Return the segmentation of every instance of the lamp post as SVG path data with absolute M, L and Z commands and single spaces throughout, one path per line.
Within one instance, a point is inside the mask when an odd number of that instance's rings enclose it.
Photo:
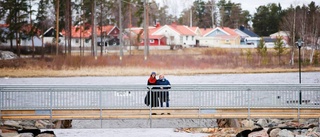
M 304 42 L 300 39 L 296 42 L 299 50 L 299 84 L 301 84 L 301 57 L 300 53 L 302 45 Z M 302 102 L 302 96 L 301 91 L 300 89 L 299 96 L 299 104 L 303 103 Z

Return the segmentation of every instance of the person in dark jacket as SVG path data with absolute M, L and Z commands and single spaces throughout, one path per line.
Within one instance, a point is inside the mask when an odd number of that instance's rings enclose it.
M 151 107 L 159 107 L 159 103 L 158 94 L 157 92 L 152 91 L 152 89 L 155 89 L 151 87 L 151 89 L 148 87 L 148 91 L 146 96 L 145 97 L 145 103 L 148 107 L 151 104 Z M 156 77 L 156 73 L 154 72 L 152 72 L 147 82 L 147 85 L 149 86 L 156 85 L 157 80 Z M 150 100 L 150 96 L 151 98 L 151 100 Z M 152 102 L 150 104 L 150 101 Z M 151 96 L 150 95 L 151 92 Z
M 159 94 L 160 106 L 163 107 L 163 103 L 166 102 L 166 107 L 169 107 L 169 94 L 168 89 L 172 88 L 169 86 L 171 86 L 170 82 L 166 79 L 165 78 L 163 74 L 161 74 L 160 73 L 159 78 L 156 83 L 156 85 L 166 85 L 162 87 L 158 87 L 160 88 Z

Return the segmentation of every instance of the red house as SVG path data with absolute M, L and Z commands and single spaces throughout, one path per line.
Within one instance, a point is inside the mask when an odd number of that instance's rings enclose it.
M 149 41 L 148 45 L 153 46 L 166 46 L 167 44 L 167 38 L 163 35 L 149 35 L 161 28 L 161 27 L 162 26 L 158 25 L 154 27 L 149 27 L 148 29 L 149 37 Z M 132 28 L 131 32 L 135 35 L 138 36 L 140 33 L 140 39 L 139 46 L 144 46 L 144 33 L 143 28 Z

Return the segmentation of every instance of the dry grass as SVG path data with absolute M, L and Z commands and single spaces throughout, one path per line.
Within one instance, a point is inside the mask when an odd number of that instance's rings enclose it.
M 290 56 L 285 54 L 279 64 L 278 57 L 274 55 L 272 51 L 268 54 L 267 63 L 261 63 L 254 50 L 251 50 L 252 54 L 249 59 L 246 50 L 236 49 L 217 49 L 193 48 L 191 49 L 187 49 L 170 51 L 158 50 L 151 50 L 150 55 L 147 60 L 144 60 L 143 51 L 133 51 L 131 55 L 125 55 L 120 62 L 118 54 L 109 54 L 106 56 L 96 58 L 89 56 L 82 57 L 78 56 L 65 56 L 47 57 L 43 59 L 39 58 L 31 59 L 21 59 L 0 61 L 0 77 L 42 77 L 46 76 L 51 77 L 80 76 L 122 76 L 149 75 L 150 71 L 154 71 L 171 75 L 183 75 L 206 74 L 237 73 L 260 73 L 283 72 L 298 72 L 298 63 L 292 66 L 284 62 L 289 62 Z M 302 71 L 320 71 L 319 66 L 304 64 Z

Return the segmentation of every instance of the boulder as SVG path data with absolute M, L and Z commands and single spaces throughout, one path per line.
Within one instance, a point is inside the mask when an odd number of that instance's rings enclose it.
M 251 132 L 249 135 L 248 133 L 248 137 L 269 137 L 269 135 L 268 135 L 266 130 L 259 130 L 261 131 Z
M 241 121 L 242 127 L 245 128 L 250 128 L 254 127 L 254 120 L 253 122 L 250 118 L 250 120 L 245 120 Z
M 1 51 L 0 49 L 0 60 L 4 60 L 13 59 L 19 58 L 17 55 L 10 51 Z
M 17 129 L 21 129 L 22 127 L 19 122 L 11 120 L 8 120 L 4 122 L 4 125 L 7 126 L 13 127 Z
M 294 137 L 293 133 L 290 131 L 286 129 L 281 130 L 278 134 L 278 137 Z
M 271 130 L 269 135 L 271 136 L 269 137 L 278 137 L 278 135 L 281 130 L 280 128 L 276 128 Z

